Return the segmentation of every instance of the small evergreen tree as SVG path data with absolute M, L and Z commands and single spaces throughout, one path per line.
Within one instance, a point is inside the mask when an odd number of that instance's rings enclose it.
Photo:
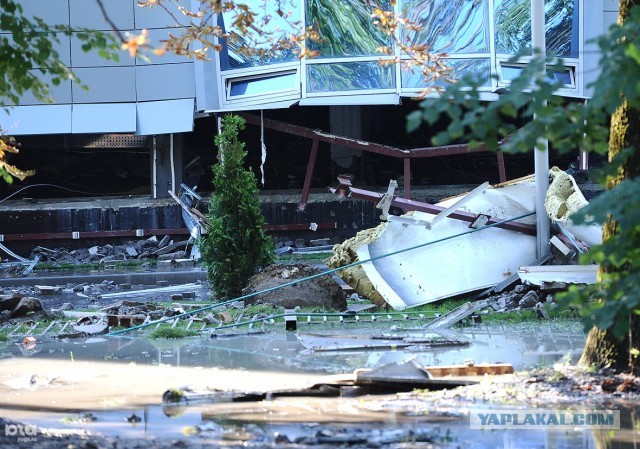
M 222 129 L 214 141 L 219 151 L 219 163 L 213 166 L 215 192 L 211 197 L 207 216 L 211 226 L 201 245 L 202 257 L 207 269 L 208 279 L 214 293 L 219 300 L 239 297 L 249 278 L 260 269 L 273 261 L 273 243 L 266 235 L 264 229 L 265 222 L 260 208 L 257 181 L 253 173 L 242 166 L 246 155 L 245 144 L 238 140 L 238 133 L 245 127 L 245 121 L 240 117 L 228 114 L 224 117 Z

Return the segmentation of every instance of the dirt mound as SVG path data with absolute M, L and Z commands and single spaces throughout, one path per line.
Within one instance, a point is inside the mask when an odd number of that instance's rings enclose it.
M 244 303 L 249 304 L 261 303 L 288 308 L 293 308 L 297 306 L 306 307 L 320 307 L 328 309 L 345 310 L 346 306 L 345 294 L 337 281 L 329 275 L 325 275 L 259 295 L 247 299 Z M 286 265 L 272 265 L 250 279 L 248 286 L 243 290 L 243 294 L 249 294 L 275 287 L 323 272 L 320 268 L 305 264 L 288 264 Z

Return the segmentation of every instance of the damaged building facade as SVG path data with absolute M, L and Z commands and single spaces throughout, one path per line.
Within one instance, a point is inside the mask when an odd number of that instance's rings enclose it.
M 270 201 L 263 207 L 269 223 L 276 225 L 304 225 L 312 222 L 345 227 L 347 235 L 372 224 L 378 216 L 370 205 L 341 205 L 349 211 L 337 212 L 330 208 L 307 204 L 310 190 L 335 184 L 337 174 L 350 173 L 359 185 L 386 186 L 390 179 L 398 179 L 408 198 L 410 188 L 448 184 L 477 184 L 480 179 L 495 182 L 529 173 L 533 165 L 516 157 L 488 154 L 467 155 L 470 149 L 427 151 L 434 129 L 428 128 L 409 135 L 405 129 L 405 115 L 417 107 L 413 98 L 427 86 L 421 76 L 402 70 L 399 64 L 383 65 L 377 47 L 395 44 L 375 28 L 364 1 L 293 0 L 289 20 L 272 19 L 267 27 L 286 29 L 296 20 L 319 31 L 323 41 L 306 43 L 319 56 L 303 59 L 290 50 L 266 59 L 246 55 L 228 44 L 203 62 L 171 54 L 134 59 L 123 54 L 118 61 L 101 59 L 96 52 L 84 52 L 78 39 L 60 34 L 56 47 L 62 60 L 76 73 L 88 90 L 70 80 L 52 88 L 53 104 L 44 104 L 25 94 L 19 105 L 0 117 L 0 125 L 21 143 L 20 167 L 37 169 L 37 175 L 26 183 L 46 183 L 62 187 L 28 191 L 27 196 L 37 198 L 89 195 L 129 195 L 151 203 L 132 203 L 131 210 L 156 209 L 124 219 L 123 204 L 57 217 L 60 207 L 45 213 L 43 203 L 26 221 L 4 213 L 2 234 L 88 232 L 183 227 L 179 209 L 167 192 L 177 192 L 183 182 L 203 192 L 211 191 L 211 166 L 216 160 L 213 138 L 221 113 L 241 112 L 249 124 L 243 136 L 249 152 L 248 163 L 261 179 L 262 147 L 266 150 L 263 185 L 265 191 L 294 191 L 297 197 L 288 203 Z M 512 56 L 531 47 L 531 0 L 397 0 L 395 11 L 423 26 L 408 39 L 427 44 L 436 53 L 445 53 L 455 79 L 470 73 L 482 83 L 483 100 L 495 100 L 528 61 L 526 57 L 514 64 Z M 616 20 L 617 3 L 607 0 L 554 0 L 545 2 L 547 53 L 563 58 L 566 70 L 552 74 L 565 85 L 558 93 L 575 102 L 589 98 L 589 84 L 597 76 L 598 52 L 591 41 Z M 113 32 L 96 2 L 84 0 L 23 0 L 24 15 L 41 17 L 48 23 Z M 105 4 L 109 18 L 121 32 L 139 33 L 147 29 L 153 45 L 160 43 L 171 31 L 175 20 L 160 8 L 139 8 L 136 0 L 109 0 Z M 212 19 L 229 30 L 233 13 Z M 24 186 L 2 186 L 3 198 Z M 183 0 L 183 6 L 196 11 L 200 2 Z M 247 4 L 264 9 L 264 2 L 249 0 Z M 166 4 L 178 15 L 175 4 Z

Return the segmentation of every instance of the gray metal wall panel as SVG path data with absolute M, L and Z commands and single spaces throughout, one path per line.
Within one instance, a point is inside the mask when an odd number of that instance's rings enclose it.
M 603 1 L 604 5 L 604 11 L 613 11 L 617 12 L 618 10 L 618 0 L 605 0 Z
M 17 1 L 22 5 L 25 16 L 29 18 L 38 17 L 42 19 L 50 25 L 69 25 L 69 7 L 68 0 L 21 0 Z
M 149 59 L 146 61 L 142 58 L 137 58 L 136 63 L 138 65 L 160 64 L 181 63 L 192 62 L 192 60 L 184 56 L 180 56 L 169 52 L 161 56 L 154 55 L 152 51 L 147 51 L 143 54 Z M 159 41 L 168 39 L 171 28 L 165 28 L 161 29 L 154 29 L 148 30 L 148 35 L 150 48 L 160 48 L 163 44 Z M 172 33 L 176 34 L 179 32 L 174 29 Z
M 208 61 L 194 61 L 195 82 L 196 90 L 197 110 L 201 111 L 210 110 L 216 110 L 221 109 L 222 105 L 221 99 L 219 93 L 219 89 L 218 72 L 216 68 L 216 64 L 214 60 Z
M 174 64 L 162 65 L 140 66 L 136 67 L 136 77 L 137 97 L 138 101 L 145 101 L 162 100 L 186 98 L 195 98 L 195 92 L 194 69 L 192 63 Z
M 37 77 L 45 82 L 49 86 L 50 92 L 50 96 L 56 104 L 71 103 L 72 99 L 71 92 L 71 80 L 65 80 L 56 86 L 51 83 L 51 77 L 49 73 L 43 74 L 36 70 L 37 71 L 32 71 Z M 36 99 L 30 91 L 28 91 L 20 98 L 20 105 L 33 105 L 46 104 Z
M 75 27 L 83 27 L 98 30 L 111 30 L 112 28 L 104 18 L 95 0 L 69 0 L 71 25 Z M 134 8 L 136 4 L 136 0 L 103 0 L 107 14 L 116 27 L 121 30 L 134 29 Z
M 52 44 L 52 48 L 59 53 L 59 58 L 61 62 L 68 66 L 70 65 L 70 38 L 62 33 L 54 33 L 58 40 L 57 42 L 53 37 L 46 33 L 48 39 Z M 12 34 L 6 33 L 0 33 L 2 37 L 8 40 L 10 45 L 14 43 Z
M 58 52 L 60 61 L 67 66 L 71 66 L 71 37 L 67 36 L 63 33 L 54 33 L 59 41 L 52 40 L 54 50 Z
M 100 67 L 96 68 L 80 68 L 75 70 L 75 72 L 83 84 L 89 88 L 86 92 L 81 87 L 74 83 L 72 87 L 73 103 L 115 103 L 120 102 L 127 103 L 136 101 L 135 67 Z
M 181 100 L 162 101 L 141 103 L 137 103 L 137 125 L 136 134 L 141 135 L 148 135 L 187 132 L 191 132 L 193 128 L 194 99 L 185 99 Z
M 86 53 L 82 48 L 83 42 L 77 37 L 77 33 L 75 33 L 71 38 L 70 47 L 71 45 L 71 63 L 74 68 L 81 67 L 119 66 L 131 66 L 135 65 L 135 58 L 131 58 L 127 52 L 118 52 L 119 61 L 114 61 L 110 59 L 106 59 L 101 57 L 96 49 L 92 49 Z M 115 32 L 110 33 L 115 35 Z
M 617 11 L 605 11 L 603 20 L 604 26 L 604 31 L 608 30 L 610 26 L 615 24 L 617 23 L 618 13 Z
M 10 110 L 8 115 L 4 112 L 0 111 L 0 125 L 4 130 L 9 132 L 13 135 L 48 134 L 66 134 L 71 132 L 71 105 L 44 105 L 42 106 L 22 106 L 16 107 Z
M 124 104 L 120 103 L 118 104 L 91 104 L 73 105 L 72 114 L 72 133 L 131 133 L 136 131 L 136 107 L 135 103 Z
M 152 8 L 146 7 L 135 7 L 135 27 L 138 29 L 162 28 L 174 25 L 176 22 L 173 17 L 162 8 L 157 6 Z M 174 16 L 183 23 L 188 23 L 188 21 L 178 8 L 174 2 L 164 2 L 163 4 L 171 13 Z M 186 0 L 180 0 L 179 4 L 188 9 L 190 8 L 190 1 Z

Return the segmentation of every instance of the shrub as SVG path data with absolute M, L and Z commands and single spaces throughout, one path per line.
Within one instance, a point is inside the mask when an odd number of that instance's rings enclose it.
M 201 247 L 203 260 L 207 269 L 208 279 L 214 293 L 219 300 L 239 297 L 249 278 L 261 268 L 273 262 L 273 242 L 266 235 L 264 229 L 265 223 L 260 207 L 257 180 L 252 172 L 244 168 L 243 164 L 246 154 L 244 143 L 238 140 L 238 133 L 244 128 L 245 122 L 241 117 L 227 114 L 224 118 L 222 128 L 215 141 L 219 151 L 219 163 L 213 166 L 214 178 L 213 182 L 215 190 L 211 198 L 207 218 L 211 224 L 208 234 L 204 236 Z

